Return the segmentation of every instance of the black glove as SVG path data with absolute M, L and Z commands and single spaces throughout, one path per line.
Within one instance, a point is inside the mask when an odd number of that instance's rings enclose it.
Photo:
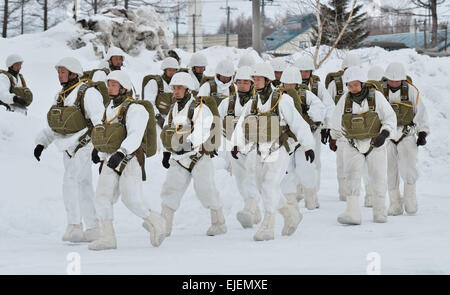
M 373 142 L 373 146 L 377 148 L 383 145 L 386 139 L 389 135 L 390 134 L 389 131 L 385 130 L 382 130 L 380 134 L 377 136 Z
M 23 98 L 16 96 L 13 97 L 13 102 L 23 106 L 26 106 L 27 103 Z
M 322 129 L 321 132 L 321 140 L 322 144 L 327 144 L 328 141 L 330 137 L 330 129 Z
M 330 136 L 329 141 L 329 147 L 332 151 L 336 152 L 337 149 L 336 140 L 331 138 Z
M 44 146 L 39 144 L 35 147 L 34 151 L 34 155 L 37 160 L 40 161 L 40 157 L 42 153 L 43 149 L 44 151 Z
M 162 115 L 158 113 L 155 117 L 158 125 L 159 125 L 162 130 L 165 120 L 162 116 Z
M 238 159 L 237 152 L 238 154 L 238 147 L 236 146 L 234 146 L 232 151 L 231 152 L 233 158 Z
M 94 148 L 91 154 L 91 159 L 94 164 L 96 164 L 100 162 L 100 159 L 98 155 L 98 150 Z
M 416 141 L 417 146 L 422 146 L 426 144 L 427 143 L 426 139 L 427 133 L 423 131 L 419 132 L 418 134 L 417 143 Z
M 118 151 L 113 155 L 110 158 L 107 164 L 107 166 L 113 169 L 115 169 L 124 158 L 126 156 L 123 153 Z
M 310 161 L 311 164 L 313 162 L 315 158 L 315 154 L 313 150 L 311 149 L 305 152 L 305 156 L 307 161 Z
M 169 160 L 171 156 L 171 153 L 169 152 L 163 152 L 163 157 L 162 164 L 164 168 L 168 169 L 170 167 Z

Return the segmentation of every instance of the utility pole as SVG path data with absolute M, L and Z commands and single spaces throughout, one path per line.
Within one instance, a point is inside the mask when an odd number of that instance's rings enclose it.
M 193 19 L 193 51 L 195 54 L 196 50 L 196 38 L 195 31 L 196 33 L 195 20 L 196 15 L 195 13 L 192 15 Z
M 425 18 L 424 23 L 424 49 L 428 48 L 427 47 L 427 45 L 426 32 L 427 21 Z
M 261 28 L 260 23 L 261 25 L 260 14 L 260 0 L 252 0 L 252 24 L 253 22 L 252 31 L 252 45 L 254 50 L 261 54 L 262 50 L 261 45 Z
M 226 35 L 226 44 L 227 48 L 229 46 L 229 42 L 230 26 L 230 16 L 231 10 L 236 10 L 236 8 L 231 8 L 228 4 L 228 0 L 226 2 L 226 7 L 221 7 L 221 9 L 225 9 L 226 10 L 227 18 Z
M 415 48 L 417 51 L 417 21 L 418 20 L 414 19 L 414 40 Z

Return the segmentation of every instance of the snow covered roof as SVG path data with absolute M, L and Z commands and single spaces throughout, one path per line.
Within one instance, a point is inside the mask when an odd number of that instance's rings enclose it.
M 270 34 L 264 38 L 264 50 L 267 51 L 274 50 L 278 48 L 284 44 L 290 41 L 294 38 L 310 29 L 312 25 L 316 24 L 317 20 L 315 15 L 311 13 L 311 14 L 300 15 L 288 18 L 280 28 L 276 31 Z
M 361 42 L 362 44 L 372 42 L 396 42 L 405 44 L 408 48 L 415 48 L 415 32 L 410 32 L 406 33 L 389 34 L 381 35 L 369 36 Z M 445 48 L 445 30 L 438 30 L 438 40 L 440 40 L 438 47 L 439 52 Z M 417 48 L 424 48 L 424 32 L 417 32 Z M 447 33 L 447 47 L 450 47 L 450 30 Z M 427 45 L 430 41 L 430 36 L 431 38 L 430 32 L 427 32 Z

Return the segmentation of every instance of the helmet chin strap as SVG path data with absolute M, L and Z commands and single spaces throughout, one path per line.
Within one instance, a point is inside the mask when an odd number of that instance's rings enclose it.
M 18 77 L 16 76 L 20 73 L 18 72 L 14 70 L 13 70 L 12 66 L 8 68 L 8 72 L 15 77 Z

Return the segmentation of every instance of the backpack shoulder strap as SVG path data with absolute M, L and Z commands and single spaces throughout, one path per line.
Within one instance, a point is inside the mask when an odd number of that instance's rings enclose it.
M 401 88 L 401 101 L 406 101 L 410 100 L 408 98 L 408 93 L 409 87 L 408 82 L 404 81 L 402 81 Z
M 23 87 L 27 87 L 26 82 L 22 74 L 19 73 L 19 76 L 21 80 Z
M 193 126 L 193 118 L 194 112 L 196 108 L 200 103 L 204 103 L 202 97 L 198 97 L 192 101 L 189 106 L 188 112 L 188 116 L 187 116 L 191 123 L 192 128 Z
M 348 94 L 345 99 L 344 113 L 348 113 L 352 114 L 353 108 L 353 104 L 350 98 L 350 94 Z
M 130 105 L 138 102 L 134 99 L 127 99 L 122 103 L 120 111 L 118 115 L 118 120 L 121 124 L 125 126 L 126 124 L 126 116 Z
M 237 97 L 234 95 L 232 96 L 230 96 L 229 99 L 227 114 L 227 115 L 234 116 L 235 116 L 235 106 Z
M 214 80 L 213 79 L 211 80 L 206 81 L 209 83 L 210 87 L 210 96 L 217 96 L 217 86 Z
M 369 111 L 375 111 L 376 102 L 375 99 L 375 95 L 376 89 L 371 87 L 370 89 L 369 87 L 368 101 Z
M 339 76 L 335 76 L 334 79 L 336 86 L 337 93 L 338 95 L 342 95 L 343 93 L 343 82 L 342 77 L 340 74 Z
M 278 101 L 280 97 L 282 94 L 282 90 L 280 89 L 275 89 L 272 93 L 271 102 L 271 106 L 273 114 L 274 113 L 279 114 L 278 103 Z

